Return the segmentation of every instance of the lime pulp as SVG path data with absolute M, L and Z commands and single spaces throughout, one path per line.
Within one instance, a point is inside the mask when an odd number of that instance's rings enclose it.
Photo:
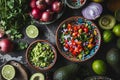
M 37 27 L 33 25 L 29 25 L 26 29 L 26 35 L 30 38 L 35 38 L 39 35 L 39 31 Z
M 3 65 L 2 71 L 2 75 L 4 79 L 8 80 L 12 80 L 15 76 L 15 68 L 11 65 L 5 65 L 4 67 Z

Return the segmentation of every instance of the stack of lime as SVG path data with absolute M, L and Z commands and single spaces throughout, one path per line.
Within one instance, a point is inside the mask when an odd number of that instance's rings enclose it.
M 15 76 L 15 68 L 11 65 L 4 65 L 2 68 L 1 74 L 2 72 L 2 77 L 7 80 L 12 80 Z

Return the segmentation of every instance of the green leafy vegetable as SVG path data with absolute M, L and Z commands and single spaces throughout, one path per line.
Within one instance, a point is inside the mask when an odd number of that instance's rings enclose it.
M 0 27 L 3 27 L 7 35 L 8 34 L 12 37 L 9 37 L 13 40 L 22 38 L 22 36 L 21 32 L 20 32 L 22 28 L 26 26 L 26 25 L 30 23 L 31 19 L 29 16 L 28 11 L 29 9 L 28 4 L 29 0 L 0 0 L 0 7 L 1 5 L 0 10 Z

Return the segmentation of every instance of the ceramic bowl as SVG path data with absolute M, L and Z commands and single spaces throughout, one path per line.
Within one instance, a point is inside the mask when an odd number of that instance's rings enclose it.
M 30 15 L 32 18 L 32 20 L 39 24 L 45 25 L 43 24 L 49 24 L 53 23 L 59 19 L 63 14 L 65 10 L 66 6 L 65 1 L 64 0 L 60 0 L 60 2 L 61 2 L 63 6 L 62 5 L 62 10 L 58 13 L 53 13 L 53 15 L 52 20 L 48 21 L 45 22 L 40 20 L 34 19 L 32 15 L 30 13 Z
M 1 68 L 5 65 L 11 65 L 16 69 L 14 70 L 18 73 L 16 74 L 15 75 L 14 80 L 21 80 L 22 77 L 22 80 L 28 80 L 29 78 L 28 72 L 26 67 L 22 64 L 20 62 L 13 60 L 9 60 L 11 61 L 8 61 L 2 65 L 0 67 Z M 2 74 L 0 74 L 0 80 L 4 80 L 2 76 Z M 1 71 L 1 70 L 0 69 L 0 71 Z
M 72 17 L 71 17 L 67 19 L 62 22 L 61 23 L 58 27 L 56 33 L 56 44 L 59 51 L 63 57 L 70 61 L 75 62 L 82 62 L 87 60 L 93 57 L 98 51 L 100 46 L 101 40 L 101 35 L 99 30 L 95 24 L 91 21 L 83 18 L 84 17 L 78 16 L 74 16 Z
M 78 9 L 82 7 L 86 2 L 86 0 L 66 0 L 66 2 L 67 6 L 73 9 Z
M 28 47 L 26 51 L 26 60 L 29 66 L 34 69 L 38 71 L 47 71 L 51 69 L 54 65 L 56 61 L 57 57 L 56 48 L 55 50 L 54 46 L 47 41 L 45 40 L 35 40 L 37 41 L 33 41 Z M 50 57 L 52 53 L 53 57 L 52 58 Z M 44 66 L 44 63 L 46 65 L 47 63 L 47 66 Z M 41 46 L 40 45 L 41 45 L 45 44 L 44 46 Z M 40 42 L 40 44 L 39 46 L 36 46 L 39 44 Z M 45 45 L 48 45 L 48 47 L 45 46 Z M 52 52 L 49 51 L 49 52 L 47 50 L 52 50 L 50 51 Z M 47 51 L 46 53 L 45 50 L 46 51 Z M 44 51 L 45 53 L 43 53 Z M 49 49 L 48 48 L 49 46 Z

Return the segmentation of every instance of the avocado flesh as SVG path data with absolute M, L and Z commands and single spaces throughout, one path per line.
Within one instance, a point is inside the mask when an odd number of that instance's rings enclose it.
M 35 73 L 31 76 L 30 80 L 45 80 L 44 75 L 41 73 Z

